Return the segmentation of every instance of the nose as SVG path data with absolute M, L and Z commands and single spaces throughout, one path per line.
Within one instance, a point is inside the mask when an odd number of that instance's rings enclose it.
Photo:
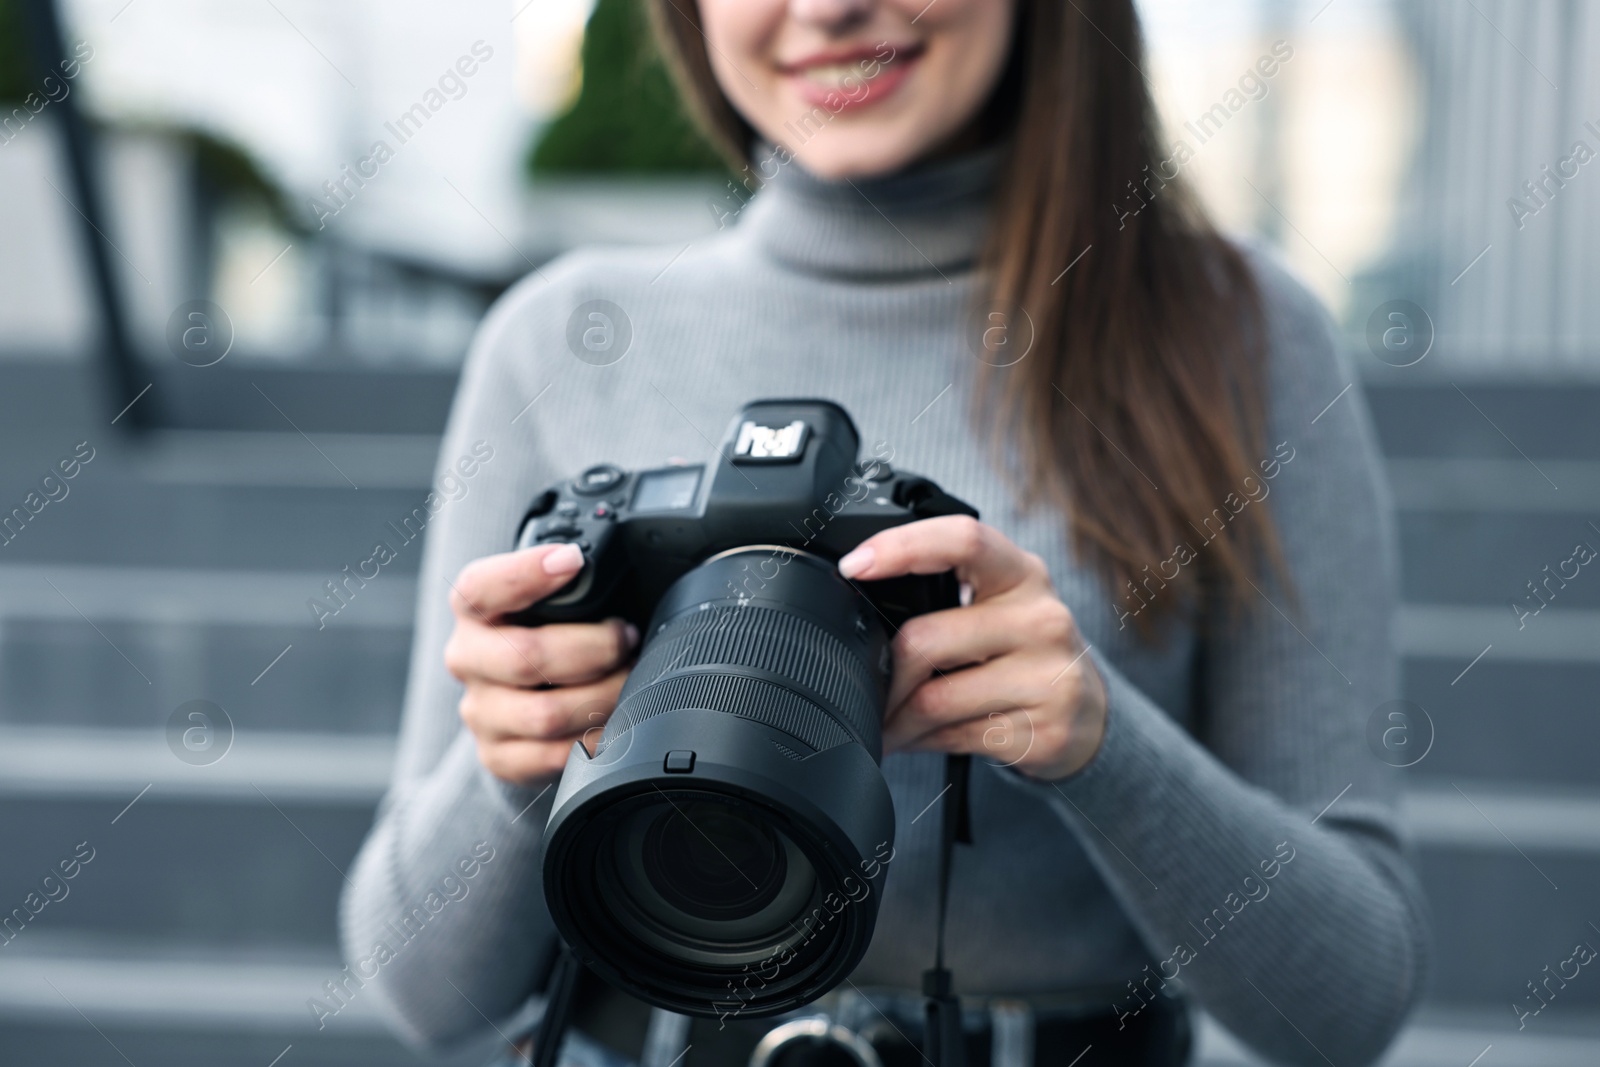
M 790 0 L 788 6 L 790 15 L 795 21 L 811 25 L 831 33 L 846 31 L 867 20 L 876 6 L 878 0 Z

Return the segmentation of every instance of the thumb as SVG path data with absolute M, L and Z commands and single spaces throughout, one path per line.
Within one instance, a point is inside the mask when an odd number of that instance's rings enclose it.
M 555 593 L 568 584 L 584 565 L 583 555 L 576 545 L 562 543 L 546 545 L 480 558 L 467 565 L 452 585 L 451 607 L 458 618 L 484 621 L 522 610 Z

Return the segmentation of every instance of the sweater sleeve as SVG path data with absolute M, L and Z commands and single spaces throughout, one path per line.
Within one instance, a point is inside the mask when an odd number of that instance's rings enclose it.
M 515 525 L 533 496 L 553 479 L 532 430 L 539 409 L 528 406 L 545 386 L 527 342 L 527 319 L 541 303 L 528 297 L 543 282 L 530 279 L 507 294 L 485 320 L 469 354 L 446 431 L 429 502 L 410 670 L 394 775 L 371 832 L 350 873 L 341 904 L 341 933 L 349 970 L 365 984 L 357 995 L 375 1001 L 397 1031 L 411 1043 L 438 1049 L 483 1032 L 513 1015 L 535 991 L 555 946 L 539 879 L 538 848 L 554 791 L 510 786 L 488 774 L 479 761 L 474 740 L 457 716 L 461 687 L 444 667 L 442 651 L 454 625 L 448 600 L 455 575 L 471 560 L 510 549 Z
M 1372 1063 L 1391 1041 L 1421 986 L 1427 940 L 1425 909 L 1397 832 L 1395 777 L 1366 745 L 1367 718 L 1397 692 L 1397 671 L 1391 635 L 1396 570 L 1391 514 L 1367 415 L 1344 361 L 1324 312 L 1299 286 L 1267 266 L 1263 278 L 1273 336 L 1271 442 L 1284 455 L 1268 494 L 1287 565 L 1288 584 L 1258 580 L 1259 595 L 1244 620 L 1205 619 L 1196 664 L 1196 728 L 1189 734 L 1096 650 L 1092 654 L 1107 686 L 1109 717 L 1101 749 L 1083 771 L 1054 783 L 1007 778 L 1045 799 L 1078 836 L 1158 963 L 1142 977 L 1146 997 L 1170 981 L 1273 1063 L 1354 1066 Z M 1136 1011 L 1143 1001 L 1131 992 L 1119 1010 Z

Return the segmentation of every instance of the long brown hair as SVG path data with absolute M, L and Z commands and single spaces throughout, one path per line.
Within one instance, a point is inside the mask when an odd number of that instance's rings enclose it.
M 1265 568 L 1282 569 L 1275 531 L 1264 506 L 1235 506 L 1259 483 L 1265 441 L 1266 337 L 1259 288 L 1242 254 L 1216 232 L 1159 144 L 1159 125 L 1145 76 L 1142 36 L 1133 0 L 1095 0 L 1093 20 L 1074 2 L 1020 0 L 1011 58 L 981 121 L 1008 145 L 993 202 L 985 270 L 987 307 L 1025 310 L 1035 336 L 1028 358 L 984 374 L 975 414 L 1029 498 L 1042 495 L 1066 512 L 1076 553 L 1093 564 L 1146 637 L 1186 604 L 1213 596 L 1236 609 L 1250 602 L 1251 584 Z M 738 169 L 747 161 L 756 135 L 716 86 L 694 0 L 648 0 L 657 36 L 691 110 Z

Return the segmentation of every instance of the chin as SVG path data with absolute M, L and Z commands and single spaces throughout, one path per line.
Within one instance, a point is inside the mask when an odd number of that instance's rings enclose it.
M 864 129 L 824 144 L 813 143 L 801 147 L 795 154 L 796 161 L 809 173 L 824 180 L 868 179 L 887 175 L 908 167 L 927 151 L 929 146 L 902 142 L 885 131 L 873 131 Z

